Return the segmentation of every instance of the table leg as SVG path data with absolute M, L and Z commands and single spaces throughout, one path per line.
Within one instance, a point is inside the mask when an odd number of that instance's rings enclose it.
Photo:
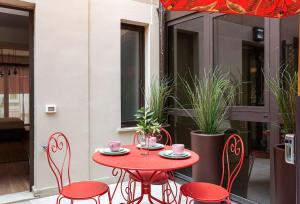
M 146 178 L 146 181 L 137 170 L 135 175 L 132 172 L 128 171 L 127 170 L 128 174 L 132 175 L 139 178 L 138 179 L 140 182 L 141 180 L 141 196 L 131 201 L 128 201 L 127 204 L 135 204 L 133 203 L 137 202 L 137 204 L 141 203 L 145 196 L 147 196 L 147 198 L 150 204 L 155 203 L 167 204 L 165 202 L 160 200 L 152 195 L 151 192 L 151 185 L 154 178 L 162 172 L 158 171 L 154 172 L 151 176 L 150 178 Z M 156 202 L 153 202 L 154 201 Z
M 168 180 L 162 187 L 163 201 L 170 204 L 170 203 L 174 203 L 177 204 L 178 187 L 175 181 L 175 176 L 174 172 L 168 172 Z M 171 187 L 173 186 L 173 188 Z M 173 185 L 172 184 L 173 182 Z
M 112 173 L 114 177 L 115 176 L 119 176 L 118 181 L 114 190 L 113 189 L 112 198 L 113 199 L 117 190 L 119 186 L 120 188 L 123 199 L 126 201 L 127 204 L 137 204 L 142 202 L 145 196 L 147 198 L 150 204 L 155 203 L 166 204 L 176 202 L 177 188 L 174 196 L 174 194 L 170 185 L 169 181 L 165 184 L 163 184 L 167 186 L 165 186 L 163 194 L 167 196 L 163 196 L 162 200 L 159 199 L 155 197 L 151 194 L 151 185 L 156 177 L 157 176 L 163 172 L 159 171 L 155 171 L 150 177 L 151 178 L 143 178 L 139 171 L 135 171 L 135 174 L 128 170 L 117 169 L 113 169 Z M 135 190 L 135 186 L 134 185 L 134 190 L 130 188 L 132 183 L 129 180 L 129 185 L 125 188 L 125 192 L 124 193 L 123 185 L 124 179 L 127 173 L 133 177 L 136 177 L 137 180 L 141 181 L 141 194 L 142 195 L 135 199 L 133 194 Z M 174 198 L 175 199 L 170 202 L 169 197 L 172 194 Z M 165 201 L 164 197 L 167 197 L 167 201 Z M 175 183 L 176 189 L 177 187 Z
M 114 168 L 112 171 L 113 176 L 119 176 L 117 183 L 114 190 L 113 189 L 112 197 L 112 201 L 114 197 L 117 189 L 120 187 L 121 194 L 124 200 L 129 203 L 134 197 L 132 190 L 127 186 L 128 187 L 123 188 L 123 183 L 127 172 L 126 170 Z M 130 180 L 129 182 L 131 182 Z M 130 183 L 129 184 L 130 186 Z
M 153 196 L 151 193 L 151 184 L 147 182 L 141 182 L 141 196 L 140 196 L 137 198 L 131 201 L 128 201 L 127 204 L 134 204 L 134 203 L 138 204 L 142 202 L 145 197 L 147 198 L 150 204 L 158 203 L 165 204 L 166 204 L 166 203 Z M 153 202 L 154 201 L 156 202 Z

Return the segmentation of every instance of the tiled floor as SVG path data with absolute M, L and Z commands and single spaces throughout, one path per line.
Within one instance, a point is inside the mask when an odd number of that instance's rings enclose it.
M 36 199 L 29 201 L 20 202 L 17 204 L 55 204 L 57 196 L 52 196 L 50 197 Z M 119 189 L 119 191 L 117 191 L 115 196 L 113 200 L 113 204 L 125 203 L 125 201 L 122 196 Z M 161 198 L 161 186 L 154 186 L 152 190 L 152 194 L 156 197 Z M 75 203 L 83 204 L 95 204 L 95 202 L 93 201 L 78 201 L 74 203 L 77 204 Z M 101 197 L 101 204 L 108 204 L 107 196 L 105 195 Z M 62 200 L 61 204 L 70 204 L 70 201 L 66 200 Z M 142 204 L 148 204 L 147 200 L 145 198 L 144 201 L 143 200 Z M 114 185 L 110 185 L 110 189 L 113 190 L 115 187 L 115 183 Z M 139 190 L 138 192 L 139 187 L 137 187 L 137 195 L 139 195 Z
M 56 200 L 56 196 L 53 196 L 49 197 L 37 199 L 36 199 L 29 201 L 20 202 L 17 204 L 55 204 Z M 118 191 L 117 190 L 116 195 L 113 200 L 113 204 L 117 204 L 124 203 L 124 200 L 121 195 L 120 191 Z M 161 187 L 159 186 L 154 186 L 152 190 L 152 194 L 156 197 L 160 198 L 161 196 Z M 75 203 L 81 204 L 95 204 L 95 202 L 91 201 L 78 201 L 74 203 L 77 204 Z M 108 204 L 108 201 L 106 196 L 102 196 L 101 200 L 101 204 Z M 60 203 L 65 204 L 70 204 L 70 201 L 66 200 L 64 200 Z M 145 198 L 144 201 L 143 200 L 142 204 L 149 204 L 149 203 Z M 110 185 L 110 189 L 114 189 L 115 185 Z M 185 200 L 181 202 L 185 204 Z M 139 192 L 136 193 L 139 194 Z
M 248 199 L 255 201 L 259 203 L 268 204 L 270 204 L 270 160 L 268 159 L 261 159 L 257 158 L 255 160 L 249 183 L 248 190 Z

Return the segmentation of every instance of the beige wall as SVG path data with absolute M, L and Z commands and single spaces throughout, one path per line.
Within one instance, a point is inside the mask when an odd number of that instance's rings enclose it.
M 122 133 L 118 132 L 121 122 L 120 77 L 120 22 L 127 22 L 146 26 L 146 64 L 146 80 L 149 84 L 149 79 L 150 75 L 158 73 L 158 59 L 159 55 L 158 38 L 158 17 L 156 7 L 146 3 L 130 0 L 108 1 L 92 0 L 90 6 L 91 10 L 90 14 L 90 71 L 89 75 L 90 79 L 90 134 L 91 138 L 90 143 L 90 155 L 94 151 L 95 147 L 108 144 L 109 140 L 115 139 L 130 143 L 132 140 L 131 136 L 133 132 Z M 101 177 L 111 177 L 111 169 L 104 169 L 97 165 L 91 162 L 91 178 L 95 179 Z
M 49 134 L 55 131 L 64 131 L 69 137 L 72 149 L 72 164 L 71 168 L 72 180 L 93 179 L 111 181 L 111 170 L 94 164 L 91 160 L 91 155 L 96 147 L 105 146 L 111 139 L 118 139 L 130 144 L 133 133 L 120 131 L 121 118 L 120 107 L 120 22 L 126 22 L 146 26 L 146 82 L 149 83 L 151 75 L 158 73 L 159 59 L 157 2 L 129 0 L 106 1 L 102 0 L 74 0 L 70 1 L 52 0 L 25 0 L 35 4 L 35 29 L 34 36 L 35 44 L 34 51 L 35 75 L 34 79 L 35 85 L 35 126 L 34 130 L 35 136 L 34 189 L 37 193 L 46 192 L 55 186 L 55 181 L 50 172 L 46 158 L 41 146 L 46 144 Z M 53 115 L 45 115 L 45 104 L 57 104 L 57 113 Z

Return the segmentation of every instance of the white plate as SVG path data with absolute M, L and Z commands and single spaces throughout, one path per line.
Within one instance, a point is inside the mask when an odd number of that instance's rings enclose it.
M 163 144 L 157 143 L 155 145 L 151 146 L 149 146 L 149 150 L 154 150 L 163 149 L 165 146 Z M 143 149 L 148 149 L 148 147 L 144 145 L 139 144 L 135 146 L 138 148 Z
M 171 159 L 183 159 L 188 158 L 192 155 L 190 153 L 185 151 L 184 153 L 180 155 L 176 155 L 172 150 L 162 150 L 164 151 L 160 151 L 159 154 L 160 156 Z
M 120 148 L 120 150 L 118 151 L 111 151 L 110 148 L 99 148 L 101 149 L 97 149 L 96 151 L 102 154 L 107 155 L 122 155 L 127 154 L 131 151 L 129 149 L 125 148 Z

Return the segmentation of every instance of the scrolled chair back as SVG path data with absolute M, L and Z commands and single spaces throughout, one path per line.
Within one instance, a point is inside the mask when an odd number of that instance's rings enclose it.
M 61 132 L 56 132 L 49 136 L 48 143 L 46 150 L 48 162 L 51 169 L 56 179 L 58 187 L 59 192 L 60 194 L 63 187 L 63 186 L 71 183 L 70 174 L 70 168 L 71 152 L 69 142 L 66 136 Z M 63 183 L 66 182 L 68 183 Z
M 244 160 L 244 144 L 242 139 L 239 135 L 235 134 L 232 134 L 227 140 L 224 147 L 223 151 L 222 164 L 223 169 L 222 170 L 222 174 L 221 185 L 225 185 L 226 188 L 228 192 L 231 192 L 232 186 L 242 167 Z M 225 184 L 225 173 L 227 176 L 227 181 Z

